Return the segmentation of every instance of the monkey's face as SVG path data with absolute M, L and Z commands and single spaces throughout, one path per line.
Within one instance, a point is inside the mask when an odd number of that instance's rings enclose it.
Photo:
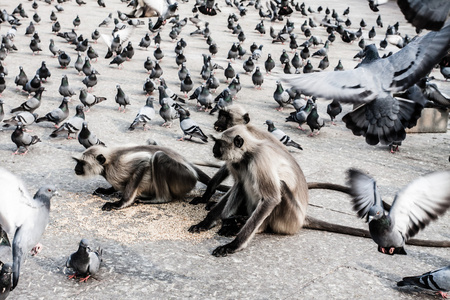
M 104 164 L 106 160 L 102 154 L 96 154 L 91 151 L 93 149 L 87 149 L 80 158 L 72 157 L 76 161 L 76 165 L 74 169 L 75 173 L 79 176 L 93 176 L 102 174 L 104 170 Z
M 218 119 L 214 124 L 214 129 L 219 132 L 222 132 L 232 126 L 232 118 L 230 113 L 226 111 L 222 110 L 220 110 L 218 115 Z
M 239 135 L 233 137 L 229 137 L 224 134 L 221 139 L 214 139 L 215 143 L 213 149 L 213 154 L 215 158 L 226 161 L 233 162 L 237 162 L 241 160 L 245 152 L 244 147 L 243 149 L 244 142 L 243 138 Z

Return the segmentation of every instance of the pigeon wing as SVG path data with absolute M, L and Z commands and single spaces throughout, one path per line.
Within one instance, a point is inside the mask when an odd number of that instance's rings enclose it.
M 450 171 L 444 171 L 440 172 L 435 172 L 421 177 L 411 182 L 397 194 L 390 211 L 390 216 L 394 224 L 394 229 L 402 234 L 405 240 L 407 240 L 416 234 L 433 220 L 437 219 L 441 215 L 450 207 Z

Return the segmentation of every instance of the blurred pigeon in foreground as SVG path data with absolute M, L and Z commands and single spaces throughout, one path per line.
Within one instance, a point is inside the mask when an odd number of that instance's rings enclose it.
M 89 246 L 87 239 L 82 239 L 79 244 L 79 247 L 77 251 L 71 254 L 66 263 L 66 267 L 73 269 L 75 273 L 69 276 L 70 279 L 77 276 L 81 276 L 80 282 L 87 282 L 88 278 L 94 275 L 99 271 L 100 265 L 102 261 L 102 249 L 98 247 L 97 251 L 93 251 Z
M 301 150 L 303 150 L 301 146 L 293 140 L 281 130 L 275 127 L 273 122 L 270 120 L 266 120 L 265 124 L 269 125 L 268 126 L 268 131 L 274 135 L 280 142 L 287 146 L 291 146 Z
M 51 197 L 57 193 L 54 187 L 50 186 L 41 187 L 34 196 L 33 198 L 29 195 L 23 182 L 11 173 L 3 169 L 0 169 L 0 188 L 2 191 L 2 196 L 0 199 L 0 225 L 10 236 L 14 235 L 12 248 L 13 258 L 13 281 L 12 290 L 16 287 L 18 283 L 20 271 L 20 267 L 27 252 L 31 250 L 33 255 L 39 252 L 42 246 L 38 243 L 49 221 L 50 201 Z
M 398 0 L 397 3 L 399 7 L 404 15 L 407 21 L 409 22 L 418 29 L 438 30 L 441 29 L 449 14 L 450 10 L 450 1 L 446 0 Z
M 406 277 L 397 283 L 397 286 L 416 286 L 425 289 L 433 290 L 438 292 L 443 298 L 447 298 L 448 296 L 447 292 L 450 291 L 450 266 L 448 266 L 440 269 L 428 272 L 418 276 Z
M 382 200 L 377 188 L 375 180 L 371 177 L 356 169 L 351 169 L 347 171 L 352 198 L 353 208 L 357 213 L 360 218 L 365 218 L 369 224 L 369 228 L 372 239 L 378 244 L 378 251 L 382 253 L 390 255 L 399 254 L 406 254 L 404 248 L 405 242 L 416 234 L 433 220 L 435 220 L 441 215 L 445 213 L 450 206 L 450 171 L 444 171 L 431 173 L 414 180 L 400 191 L 398 192 L 390 209 L 386 210 L 383 206 Z

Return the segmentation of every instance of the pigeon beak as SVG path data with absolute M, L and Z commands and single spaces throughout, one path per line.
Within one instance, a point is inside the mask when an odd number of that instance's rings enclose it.
M 367 219 L 367 223 L 369 223 L 373 220 L 373 216 L 368 216 Z

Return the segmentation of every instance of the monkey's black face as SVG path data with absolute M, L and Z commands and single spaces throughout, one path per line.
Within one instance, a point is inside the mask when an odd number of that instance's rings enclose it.
M 80 160 L 76 160 L 77 163 L 74 170 L 75 170 L 76 175 L 77 175 L 81 176 L 85 174 L 84 170 L 84 166 L 86 163 L 84 161 Z
M 223 154 L 223 150 L 225 145 L 224 141 L 217 139 L 216 138 L 215 143 L 213 149 L 213 153 L 214 157 L 219 159 L 221 158 Z
M 219 112 L 218 119 L 214 124 L 214 129 L 219 132 L 223 132 L 224 131 L 230 127 L 232 122 L 230 114 L 227 112 L 222 110 L 220 111 Z

